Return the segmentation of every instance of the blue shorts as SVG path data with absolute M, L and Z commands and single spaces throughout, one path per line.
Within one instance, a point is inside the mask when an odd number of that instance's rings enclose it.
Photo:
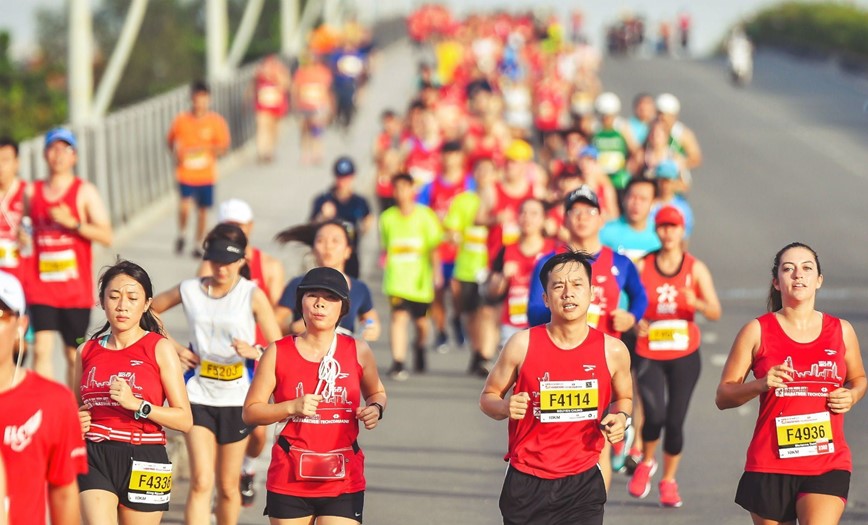
M 449 286 L 449 284 L 452 279 L 454 272 L 455 262 L 446 263 L 442 263 L 443 283 L 444 288 Z
M 181 198 L 184 199 L 192 198 L 196 203 L 199 208 L 211 208 L 214 203 L 214 185 L 193 186 L 179 183 L 179 189 Z

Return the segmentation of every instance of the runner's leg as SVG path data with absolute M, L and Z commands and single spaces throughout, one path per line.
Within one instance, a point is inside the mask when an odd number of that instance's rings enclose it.
M 212 431 L 204 427 L 195 425 L 185 436 L 191 471 L 190 486 L 186 504 L 185 521 L 188 525 L 210 525 L 211 507 L 211 497 L 215 482 L 215 467 L 217 452 L 216 436 Z

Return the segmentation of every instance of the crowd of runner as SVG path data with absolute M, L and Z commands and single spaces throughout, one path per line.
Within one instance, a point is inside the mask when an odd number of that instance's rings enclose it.
M 265 425 L 279 423 L 267 477 L 266 513 L 276 523 L 309 523 L 323 515 L 361 523 L 364 504 L 364 456 L 356 440 L 360 426 L 373 430 L 386 411 L 387 396 L 368 342 L 380 340 L 382 324 L 357 256 L 362 235 L 379 234 L 383 287 L 389 309 L 390 380 L 408 381 L 440 353 L 468 350 L 467 374 L 486 379 L 479 405 L 493 419 L 509 419 L 509 468 L 499 506 L 505 523 L 600 523 L 614 472 L 626 472 L 628 494 L 645 499 L 662 459 L 657 498 L 665 508 L 683 505 L 676 479 L 683 449 L 685 417 L 700 370 L 698 313 L 713 322 L 722 312 L 709 268 L 687 250 L 696 219 L 688 201 L 694 173 L 704 162 L 698 138 L 679 118 L 681 104 L 674 94 L 637 92 L 628 106 L 598 78 L 602 57 L 582 36 L 580 15 L 566 31 L 558 19 L 500 13 L 455 19 L 443 8 L 425 6 L 408 17 L 408 32 L 419 47 L 418 78 L 412 100 L 384 111 L 373 146 L 374 188 L 356 188 L 356 159 L 336 155 L 330 168 L 335 182 L 313 200 L 307 222 L 282 230 L 276 239 L 310 246 L 314 269 L 287 281 L 280 261 L 250 244 L 255 210 L 236 197 L 219 204 L 218 224 L 206 232 L 207 213 L 213 206 L 217 159 L 229 147 L 229 130 L 221 116 L 209 110 L 209 86 L 197 82 L 191 91 L 191 111 L 179 115 L 166 137 L 177 162 L 180 202 L 176 254 L 186 251 L 186 219 L 195 204 L 199 214 L 192 255 L 202 261 L 198 273 L 159 294 L 144 268 L 120 260 L 93 282 L 91 243 L 111 244 L 112 228 L 96 189 L 73 174 L 79 146 L 71 131 L 58 127 L 44 137 L 49 178 L 29 185 L 17 178 L 17 145 L 0 141 L 0 348 L 0 424 L 25 430 L 1 448 L 8 472 L 46 461 L 48 478 L 36 480 L 31 497 L 48 498 L 52 523 L 76 523 L 80 512 L 87 523 L 156 523 L 167 509 L 172 485 L 165 429 L 184 432 L 192 475 L 185 513 L 187 523 L 236 523 L 241 507 L 255 501 L 253 461 L 266 447 Z M 864 395 L 865 383 L 858 343 L 848 324 L 823 316 L 820 325 L 827 344 L 841 347 L 828 411 L 781 405 L 766 395 L 811 365 L 757 354 L 772 327 L 778 339 L 791 336 L 791 322 L 799 326 L 798 342 L 813 334 L 813 295 L 803 297 L 792 281 L 803 273 L 809 286 L 822 281 L 816 254 L 802 244 L 779 252 L 772 275 L 780 318 L 763 316 L 740 332 L 717 393 L 720 408 L 737 406 L 757 395 L 793 420 L 761 415 L 755 441 L 800 425 L 835 436 L 834 448 L 822 436 L 788 437 L 779 458 L 752 447 L 737 502 L 767 523 L 785 522 L 798 512 L 837 511 L 849 485 L 849 461 L 840 416 Z M 370 35 L 353 23 L 339 31 L 320 27 L 293 74 L 274 56 L 264 60 L 255 81 L 259 160 L 272 161 L 279 119 L 291 108 L 301 122 L 302 163 L 323 161 L 321 135 L 328 124 L 351 125 L 359 89 L 369 73 Z M 799 485 L 769 478 L 802 472 L 777 463 L 818 454 L 830 467 L 808 469 L 821 481 Z M 29 489 L 8 484 L 10 524 L 33 523 Z M 50 379 L 54 332 L 62 335 L 72 395 Z M 190 341 L 178 341 L 164 330 L 158 314 L 181 304 L 189 324 Z M 107 318 L 102 330 L 87 335 L 94 289 Z M 44 456 L 21 454 L 43 419 L 58 429 L 37 434 Z M 771 506 L 757 494 L 776 494 L 776 483 L 789 483 L 787 501 Z M 21 369 L 28 340 L 35 373 Z M 749 368 L 765 388 L 743 382 Z

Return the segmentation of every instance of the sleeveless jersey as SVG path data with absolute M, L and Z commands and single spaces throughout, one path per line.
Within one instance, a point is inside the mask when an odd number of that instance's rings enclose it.
M 611 401 L 611 377 L 606 360 L 603 333 L 592 328 L 583 342 L 574 348 L 565 350 L 556 346 L 548 335 L 546 324 L 530 328 L 528 351 L 518 373 L 513 393 L 527 392 L 531 399 L 532 411 L 528 411 L 523 420 L 509 420 L 509 451 L 505 457 L 516 470 L 545 479 L 556 479 L 584 472 L 596 464 L 605 440 L 598 426 Z
M 512 274 L 507 280 L 506 306 L 503 310 L 501 323 L 523 329 L 528 327 L 527 309 L 528 307 L 530 286 L 534 268 L 536 264 L 543 255 L 551 252 L 554 247 L 554 241 L 546 238 L 542 250 L 528 256 L 521 252 L 518 243 L 504 248 L 504 272 L 507 273 L 507 267 L 512 266 L 508 273 Z
M 111 384 L 115 378 L 125 379 L 135 397 L 147 401 L 156 406 L 162 406 L 166 398 L 155 353 L 156 345 L 164 337 L 157 333 L 147 332 L 144 336 L 127 348 L 120 350 L 107 349 L 97 340 L 88 340 L 81 350 L 82 372 L 80 395 L 82 402 L 91 406 L 91 430 L 84 436 L 90 441 L 99 441 L 115 439 L 126 434 L 138 433 L 161 434 L 162 440 L 153 437 L 147 440 L 143 439 L 142 444 L 166 443 L 161 426 L 147 419 L 135 420 L 133 412 L 119 406 L 117 402 L 111 399 L 109 392 Z
M 617 280 L 614 262 L 614 252 L 609 248 L 604 246 L 599 253 L 591 266 L 592 270 L 593 292 L 587 315 L 588 324 L 606 334 L 619 338 L 621 334 L 615 330 L 612 324 L 611 312 L 618 308 L 621 290 Z
M 747 452 L 746 471 L 799 475 L 818 475 L 834 470 L 852 471 L 851 454 L 844 437 L 844 415 L 830 412 L 827 406 L 828 393 L 842 386 L 847 375 L 845 348 L 840 319 L 824 314 L 821 332 L 818 338 L 809 343 L 798 343 L 789 338 L 781 327 L 774 312 L 758 317 L 761 329 L 761 342 L 753 362 L 752 371 L 756 378 L 764 378 L 772 366 L 784 364 L 794 369 L 794 380 L 787 384 L 787 388 L 771 390 L 760 396 L 760 406 L 755 430 Z
M 278 444 L 274 444 L 266 484 L 269 491 L 303 497 L 329 497 L 365 490 L 364 465 L 364 455 L 361 451 L 353 452 L 352 448 L 359 433 L 359 424 L 355 414 L 361 400 L 360 384 L 362 375 L 362 368 L 358 361 L 355 339 L 337 334 L 337 343 L 333 358 L 338 362 L 339 370 L 330 396 L 319 390 L 324 399 L 319 403 L 316 416 L 310 417 L 298 416 L 286 419 L 278 433 L 293 447 L 321 453 L 347 448 L 351 449 L 347 454 L 349 458 L 344 479 L 326 481 L 296 480 L 293 475 L 290 457 Z M 275 369 L 276 386 L 273 395 L 275 404 L 292 400 L 317 391 L 320 363 L 307 361 L 298 352 L 295 335 L 278 340 Z
M 442 161 L 440 151 L 441 141 L 439 140 L 434 144 L 428 145 L 416 136 L 412 135 L 405 139 L 405 148 L 409 149 L 405 159 L 405 167 L 407 171 L 412 177 L 414 181 L 414 185 L 417 190 L 426 184 L 433 181 L 437 173 L 442 172 Z
M 650 323 L 648 336 L 637 338 L 636 353 L 642 357 L 654 360 L 672 360 L 691 354 L 700 347 L 701 335 L 699 328 L 694 321 L 695 308 L 688 305 L 682 289 L 694 289 L 698 296 L 698 289 L 693 278 L 694 257 L 685 252 L 680 268 L 675 275 L 667 276 L 660 273 L 656 261 L 658 251 L 644 256 L 644 267 L 640 278 L 647 292 L 649 302 L 644 318 Z
M 442 221 L 447 213 L 452 202 L 456 196 L 467 190 L 468 178 L 465 177 L 460 181 L 454 184 L 450 184 L 444 181 L 442 177 L 438 176 L 432 181 L 430 191 L 430 201 L 429 206 L 437 215 Z M 454 263 L 457 255 L 457 247 L 453 242 L 444 239 L 438 249 L 441 263 Z
M 22 218 L 24 214 L 24 200 L 27 184 L 22 181 L 17 181 L 17 188 L 7 193 L 0 202 L 0 269 L 14 275 L 21 281 L 24 276 L 19 249 L 19 231 Z
M 496 216 L 507 210 L 511 212 L 512 218 L 502 223 L 496 224 L 489 229 L 489 256 L 492 261 L 500 250 L 500 248 L 514 244 L 518 241 L 520 234 L 520 230 L 518 224 L 518 217 L 521 204 L 526 200 L 534 197 L 534 189 L 532 184 L 528 184 L 527 191 L 518 196 L 514 196 L 510 195 L 504 190 L 502 185 L 499 183 L 495 185 L 497 200 L 497 204 L 491 211 L 492 215 Z
M 273 300 L 270 294 L 265 281 L 262 263 L 261 250 L 252 247 L 251 256 L 247 263 L 250 270 L 250 280 L 261 290 L 265 293 L 271 304 Z M 257 323 L 255 328 L 256 344 L 264 347 L 271 343 L 266 338 Z
M 219 298 L 212 298 L 202 289 L 200 279 L 195 278 L 181 282 L 180 287 L 182 302 L 192 334 L 192 350 L 201 359 L 187 383 L 187 389 L 190 402 L 210 406 L 242 406 L 248 390 L 250 380 L 244 365 L 245 359 L 238 354 L 231 345 L 234 339 L 240 339 L 251 344 L 255 342 L 255 324 L 252 308 L 252 296 L 257 284 L 242 277 L 228 294 Z
M 288 100 L 285 91 L 276 83 L 261 75 L 256 78 L 256 94 L 255 107 L 256 111 L 270 112 L 276 116 L 280 116 L 286 113 L 288 109 Z
M 36 273 L 29 283 L 27 300 L 29 304 L 45 305 L 57 308 L 91 308 L 95 301 L 93 290 L 91 242 L 72 230 L 66 229 L 52 220 L 49 214 L 49 209 L 60 204 L 66 204 L 77 221 L 82 221 L 77 204 L 77 196 L 83 183 L 81 179 L 75 178 L 65 194 L 56 201 L 49 201 L 44 195 L 45 181 L 35 181 L 30 213 L 33 223 L 33 233 Z

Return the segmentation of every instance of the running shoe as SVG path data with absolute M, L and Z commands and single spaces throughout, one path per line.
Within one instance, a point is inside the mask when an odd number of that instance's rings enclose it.
M 460 317 L 452 317 L 451 322 L 452 328 L 454 333 L 457 345 L 460 348 L 464 346 L 465 342 L 465 336 L 463 328 Z
M 174 246 L 174 250 L 176 255 L 180 255 L 183 251 L 185 246 L 185 239 L 182 237 L 178 237 L 180 238 L 177 238 Z
M 388 377 L 393 380 L 398 381 L 405 381 L 409 378 L 409 374 L 404 368 L 404 363 L 394 362 L 391 367 L 387 373 Z
M 652 459 L 650 463 L 644 461 L 639 463 L 628 484 L 628 491 L 631 496 L 641 499 L 646 497 L 650 493 L 651 485 L 651 478 L 657 470 L 657 462 Z
M 440 331 L 437 335 L 435 342 L 434 347 L 438 353 L 443 354 L 447 353 L 449 349 L 448 344 L 448 334 L 444 331 Z
M 249 507 L 253 505 L 255 498 L 254 473 L 242 473 L 240 481 L 240 493 L 243 507 Z
M 631 445 L 630 451 L 625 459 L 624 466 L 625 471 L 629 475 L 633 475 L 639 463 L 641 462 L 643 455 L 640 449 Z
M 682 506 L 683 502 L 679 495 L 677 483 L 673 480 L 670 481 L 666 480 L 661 480 L 658 486 L 660 494 L 660 506 L 665 507 L 678 508 Z
M 417 346 L 413 348 L 414 352 L 414 372 L 419 373 L 423 373 L 427 370 L 426 361 L 426 356 L 425 354 L 426 350 L 424 346 Z
M 627 451 L 632 443 L 634 434 L 634 430 L 632 426 L 626 429 L 624 439 L 621 441 L 612 445 L 611 460 L 612 468 L 613 472 L 621 472 L 625 470 L 625 465 L 628 455 Z
M 204 253 L 201 249 L 197 247 L 192 250 L 191 254 L 194 259 L 200 259 L 203 257 Z

